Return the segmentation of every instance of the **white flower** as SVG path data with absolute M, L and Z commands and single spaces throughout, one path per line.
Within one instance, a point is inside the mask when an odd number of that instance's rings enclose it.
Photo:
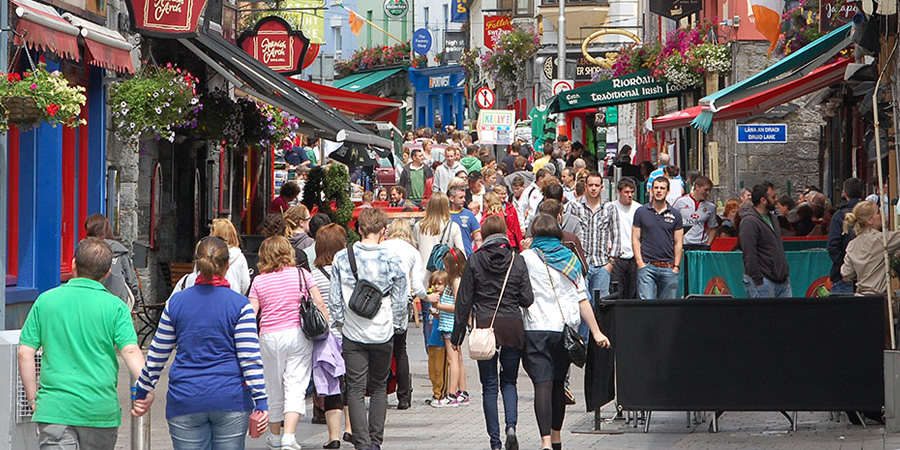
M 130 123 L 130 128 L 133 128 L 131 129 L 135 128 L 135 123 L 133 122 Z
M 162 113 L 162 109 L 160 107 L 156 107 L 155 110 L 157 114 L 161 114 Z
M 127 107 L 127 103 L 124 101 L 122 101 L 120 105 L 122 108 L 126 108 Z
M 195 97 L 191 99 L 190 103 L 191 105 L 195 105 L 199 102 L 198 98 Z

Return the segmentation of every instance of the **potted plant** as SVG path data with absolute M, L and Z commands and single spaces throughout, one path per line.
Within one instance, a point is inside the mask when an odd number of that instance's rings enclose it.
M 198 124 L 197 116 L 203 107 L 196 92 L 197 78 L 185 70 L 175 67 L 170 63 L 163 67 L 147 66 L 135 77 L 125 81 L 113 83 L 110 87 L 109 103 L 113 116 L 113 123 L 119 136 L 127 140 L 136 140 L 146 132 L 155 134 L 156 138 L 174 141 L 176 130 L 182 128 L 194 129 Z
M 70 85 L 67 79 L 58 71 L 48 72 L 44 63 L 40 63 L 32 70 L 23 74 L 11 73 L 6 75 L 4 84 L 0 85 L 2 100 L 3 117 L 0 121 L 0 130 L 7 131 L 11 123 L 23 129 L 28 129 L 36 126 L 42 122 L 55 126 L 59 124 L 72 127 L 87 123 L 81 116 L 81 108 L 86 102 L 85 87 Z

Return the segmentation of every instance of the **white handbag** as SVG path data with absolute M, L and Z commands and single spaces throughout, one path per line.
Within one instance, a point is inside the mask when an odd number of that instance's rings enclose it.
M 493 358 L 496 353 L 497 349 L 496 339 L 493 326 L 511 269 L 516 256 L 515 252 L 513 252 L 511 261 L 506 273 L 492 318 L 490 326 L 486 328 L 477 328 L 476 319 L 473 314 L 473 328 L 469 335 L 469 357 L 473 360 L 489 360 Z

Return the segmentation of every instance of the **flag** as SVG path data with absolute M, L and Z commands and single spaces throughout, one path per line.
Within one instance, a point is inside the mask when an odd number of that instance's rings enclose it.
M 352 11 L 350 11 L 349 20 L 350 28 L 351 26 L 351 31 L 354 35 L 358 36 L 364 23 L 364 21 L 360 18 Z
M 769 51 L 770 52 L 774 49 L 778 41 L 781 29 L 781 18 L 785 4 L 784 0 L 749 0 L 752 10 L 752 15 L 755 19 L 756 28 L 771 44 Z

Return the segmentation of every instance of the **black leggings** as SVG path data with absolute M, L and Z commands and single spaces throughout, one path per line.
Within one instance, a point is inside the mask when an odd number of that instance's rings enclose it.
M 561 430 L 563 424 L 565 413 L 565 402 L 564 381 L 548 381 L 534 384 L 535 394 L 535 412 L 537 419 L 539 430 L 541 436 L 549 436 L 552 430 Z

